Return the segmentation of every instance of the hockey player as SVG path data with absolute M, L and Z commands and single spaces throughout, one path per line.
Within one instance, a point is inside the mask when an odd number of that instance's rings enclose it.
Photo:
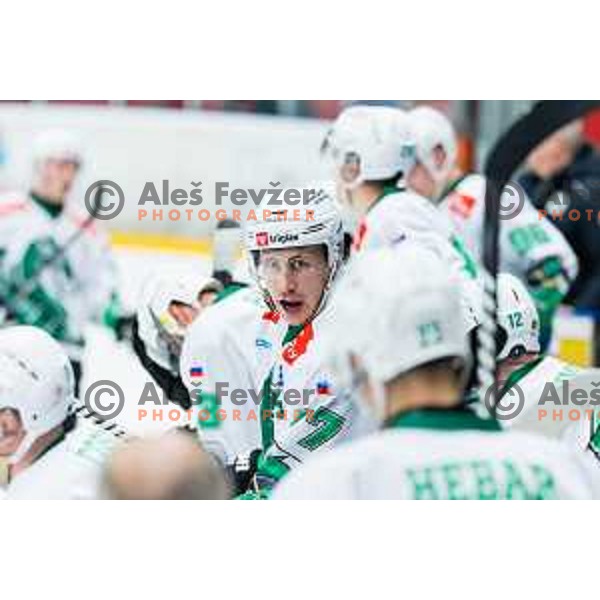
M 180 378 L 179 367 L 182 342 L 188 327 L 201 311 L 207 307 L 246 287 L 247 283 L 237 280 L 235 273 L 241 242 L 239 223 L 226 219 L 218 222 L 213 235 L 213 262 L 212 277 L 207 277 L 194 270 L 160 273 L 150 279 L 142 291 L 132 329 L 132 346 L 142 365 L 164 392 L 168 399 L 186 409 L 191 407 L 190 394 Z
M 193 271 L 171 272 L 154 276 L 144 287 L 133 328 L 133 349 L 146 370 L 163 390 L 169 400 L 187 409 L 191 407 L 190 395 L 179 376 L 179 367 L 181 348 L 186 331 L 201 310 L 213 303 L 224 287 L 214 278 L 202 276 Z
M 9 499 L 89 499 L 98 497 L 102 463 L 119 440 L 109 431 L 76 419 L 73 412 L 74 394 L 73 371 L 66 354 L 57 342 L 41 329 L 27 326 L 16 326 L 0 331 L 0 461 L 3 480 L 0 484 L 0 494 Z
M 463 292 L 463 308 L 467 324 L 479 315 L 482 290 L 478 266 L 447 218 L 427 199 L 407 189 L 406 178 L 413 170 L 415 162 L 415 148 L 408 118 L 400 109 L 378 106 L 353 106 L 342 112 L 325 139 L 322 148 L 323 153 L 332 159 L 338 197 L 358 221 L 354 239 L 353 251 L 358 252 L 371 248 L 396 245 L 413 241 L 431 249 L 442 256 L 456 276 Z
M 567 418 L 552 418 L 551 411 L 555 407 L 552 403 L 550 411 L 540 400 L 544 398 L 550 384 L 560 396 L 562 384 L 584 373 L 584 369 L 542 352 L 539 339 L 540 321 L 535 303 L 523 283 L 513 275 L 500 272 L 497 282 L 497 318 L 498 358 L 499 402 L 504 405 L 501 410 L 506 410 L 506 417 L 500 421 L 504 428 L 535 432 L 553 438 L 561 438 L 570 424 Z M 485 395 L 485 389 L 479 395 Z
M 462 394 L 468 355 L 460 313 L 460 295 L 441 258 L 421 246 L 406 245 L 395 249 L 382 249 L 359 256 L 342 282 L 334 300 L 337 320 L 330 347 L 338 379 L 356 390 L 359 402 L 384 429 L 333 450 L 290 474 L 274 492 L 274 499 L 518 499 L 591 498 L 594 492 L 584 469 L 561 443 L 528 434 L 502 431 L 494 419 L 481 419 L 465 408 Z
M 548 219 L 540 217 L 522 188 L 511 185 L 503 193 L 502 206 L 514 207 L 515 217 L 503 219 L 500 234 L 501 256 L 501 270 L 512 274 L 525 282 L 536 303 L 541 321 L 541 341 L 544 349 L 550 341 L 552 319 L 558 306 L 566 294 L 577 273 L 577 259 L 569 244 L 560 232 Z M 449 218 L 477 261 L 482 261 L 482 236 L 486 182 L 484 177 L 474 173 L 462 175 L 456 170 L 457 147 L 455 132 L 450 122 L 441 112 L 429 107 L 417 107 L 409 113 L 416 149 L 417 162 L 407 178 L 408 186 L 437 204 L 444 213 Z
M 108 316 L 107 311 L 116 298 L 116 273 L 108 240 L 88 215 L 81 214 L 68 197 L 82 164 L 83 158 L 78 142 L 67 132 L 51 130 L 40 135 L 34 143 L 34 173 L 31 187 L 28 193 L 6 192 L 0 195 L 0 305 L 8 322 L 40 326 L 62 343 L 69 355 L 74 369 L 77 384 L 81 375 L 81 361 L 84 345 L 83 327 L 90 321 L 101 321 Z
M 204 311 L 192 325 L 184 341 L 180 372 L 190 391 L 200 390 L 200 434 L 205 446 L 226 464 L 232 465 L 240 492 L 249 484 L 260 494 L 311 454 L 330 447 L 346 437 L 350 427 L 347 402 L 336 395 L 335 385 L 326 369 L 321 366 L 320 343 L 321 332 L 331 317 L 327 306 L 330 291 L 343 265 L 343 233 L 341 217 L 331 198 L 324 191 L 317 191 L 300 219 L 287 219 L 283 213 L 275 213 L 264 220 L 248 223 L 245 236 L 251 271 L 257 287 L 241 291 Z

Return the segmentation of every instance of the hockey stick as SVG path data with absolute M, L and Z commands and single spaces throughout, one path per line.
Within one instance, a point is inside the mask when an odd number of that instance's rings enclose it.
M 110 433 L 115 437 L 121 439 L 132 439 L 140 437 L 131 433 L 113 419 L 107 420 L 101 415 L 92 411 L 84 401 L 77 398 L 72 406 L 70 414 L 76 417 L 92 423 L 99 428 Z M 184 425 L 176 425 L 165 432 L 182 432 L 197 435 L 197 427 L 193 424 L 188 424 Z
M 85 231 L 97 216 L 101 207 L 102 197 L 104 193 L 104 186 L 99 186 L 96 190 L 92 210 L 87 218 L 83 221 L 78 229 L 50 256 L 45 259 L 40 265 L 35 273 L 28 279 L 27 283 L 16 290 L 15 296 L 20 299 L 27 297 L 32 291 L 43 272 L 64 257 L 67 252 L 79 239 L 85 232 Z
M 533 149 L 548 136 L 565 125 L 583 116 L 591 110 L 600 108 L 600 100 L 583 100 L 581 101 L 542 101 L 537 103 L 530 112 L 520 119 L 500 138 L 492 149 L 485 165 L 484 172 L 487 179 L 483 236 L 483 258 L 485 291 L 484 296 L 484 318 L 477 337 L 478 375 L 481 388 L 487 391 L 486 395 L 492 406 L 496 405 L 498 394 L 497 383 L 497 343 L 496 339 L 497 315 L 496 281 L 500 259 L 499 241 L 500 223 L 500 199 L 501 193 L 513 174 Z
M 89 216 L 83 221 L 78 229 L 60 246 L 56 247 L 52 253 L 48 256 L 44 257 L 25 281 L 16 281 L 11 283 L 3 279 L 2 290 L 0 293 L 0 303 L 6 311 L 5 318 L 10 317 L 18 312 L 18 306 L 29 298 L 29 296 L 34 290 L 42 274 L 50 267 L 56 264 L 82 236 L 89 225 L 97 216 L 101 207 L 102 194 L 104 193 L 103 187 L 99 186 L 96 190 L 93 201 L 92 209 Z

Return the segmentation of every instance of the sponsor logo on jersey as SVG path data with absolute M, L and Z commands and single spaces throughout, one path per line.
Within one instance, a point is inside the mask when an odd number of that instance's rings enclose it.
M 458 193 L 453 193 L 448 200 L 448 207 L 451 212 L 465 219 L 470 217 L 474 209 L 476 201 L 474 197 Z
M 262 338 L 258 338 L 255 340 L 255 344 L 257 348 L 262 348 L 267 349 L 272 348 L 272 343 L 266 339 Z

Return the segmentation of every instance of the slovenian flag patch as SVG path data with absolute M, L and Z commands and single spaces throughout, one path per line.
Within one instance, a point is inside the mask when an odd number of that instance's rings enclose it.
M 205 374 L 204 368 L 200 365 L 193 365 L 190 369 L 189 373 L 192 380 L 200 380 Z
M 317 395 L 329 395 L 331 392 L 331 390 L 329 382 L 325 380 L 322 380 L 318 382 L 317 383 L 316 387 Z

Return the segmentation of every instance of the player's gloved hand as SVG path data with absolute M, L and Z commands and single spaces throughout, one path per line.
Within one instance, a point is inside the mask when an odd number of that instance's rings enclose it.
M 251 490 L 239 495 L 234 498 L 236 500 L 264 500 L 269 499 L 271 494 L 271 490 L 265 490 L 253 491 Z
M 551 339 L 552 325 L 555 312 L 568 291 L 571 282 L 561 262 L 559 257 L 549 257 L 533 265 L 527 273 L 527 282 L 529 290 L 537 308 L 540 320 L 540 343 L 542 351 L 546 349 Z
M 527 283 L 539 311 L 548 312 L 556 309 L 568 291 L 570 284 L 569 278 L 561 262 L 560 258 L 556 257 L 549 257 L 537 263 L 527 271 Z
M 260 449 L 255 450 L 237 455 L 233 463 L 227 466 L 227 472 L 234 488 L 234 495 L 237 496 L 246 493 L 252 482 L 257 469 L 259 459 L 262 453 Z

